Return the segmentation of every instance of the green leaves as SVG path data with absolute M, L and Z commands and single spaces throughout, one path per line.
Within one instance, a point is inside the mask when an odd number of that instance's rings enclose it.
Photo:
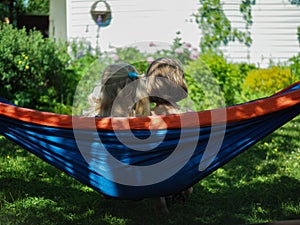
M 49 0 L 28 0 L 28 5 L 26 9 L 26 13 L 31 14 L 35 13 L 38 14 L 49 14 Z
M 298 5 L 296 6 L 300 5 L 300 0 L 289 0 L 289 2 L 293 5 Z
M 0 28 L 0 77 L 1 81 L 0 86 L 1 92 L 1 96 L 22 106 L 35 108 L 40 107 L 48 110 L 57 102 L 61 102 L 61 96 L 68 83 L 61 83 L 64 77 L 65 68 L 67 64 L 66 57 L 60 57 L 57 51 L 58 47 L 55 42 L 49 39 L 44 39 L 41 33 L 33 30 L 28 33 L 26 32 L 25 28 L 19 30 L 10 25 L 3 24 Z M 39 102 L 40 96 L 49 95 L 51 101 L 46 108 L 44 102 Z M 47 92 L 51 88 L 56 91 L 51 93 Z
M 210 52 L 201 55 L 199 59 L 195 61 L 192 61 L 185 67 L 186 77 L 189 89 L 189 96 L 195 104 L 195 110 L 199 111 L 205 109 L 209 109 L 221 107 L 238 103 L 240 95 L 242 91 L 241 86 L 246 76 L 248 71 L 252 70 L 255 66 L 246 64 L 236 64 L 227 62 L 227 61 L 222 54 L 217 54 Z
M 251 5 L 255 3 L 251 0 L 243 0 L 240 6 L 240 11 L 242 14 L 245 21 L 245 31 L 241 31 L 236 28 L 233 28 L 229 20 L 225 14 L 220 0 L 199 0 L 201 6 L 198 11 L 194 16 L 199 27 L 202 33 L 200 45 L 202 52 L 212 51 L 220 51 L 219 47 L 223 45 L 227 46 L 229 42 L 235 42 L 236 40 L 246 45 L 246 46 L 250 46 L 252 42 L 251 35 L 249 29 L 252 23 Z

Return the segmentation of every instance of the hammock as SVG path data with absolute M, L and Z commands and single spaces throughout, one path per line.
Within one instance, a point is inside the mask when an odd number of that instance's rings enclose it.
M 34 154 L 88 186 L 105 195 L 112 197 L 126 199 L 139 199 L 148 197 L 163 196 L 179 192 L 193 185 L 292 119 L 300 113 L 300 81 L 272 96 L 241 104 L 218 109 L 161 116 L 118 118 L 91 118 L 79 116 L 62 115 L 19 107 L 0 100 L 0 133 Z

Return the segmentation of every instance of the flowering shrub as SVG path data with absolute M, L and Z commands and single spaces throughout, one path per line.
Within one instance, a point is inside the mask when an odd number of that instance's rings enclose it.
M 245 92 L 249 95 L 257 97 L 262 97 L 270 95 L 286 87 L 291 84 L 297 80 L 289 68 L 284 68 L 277 66 L 273 66 L 273 67 L 266 69 L 257 69 L 249 72 L 242 86 L 245 90 Z
M 1 78 L 0 87 L 0 95 L 16 104 L 23 106 L 51 110 L 55 104 L 61 103 L 65 103 L 64 93 L 67 88 L 67 82 L 65 82 L 65 68 L 67 64 L 68 57 L 66 49 L 60 49 L 53 41 L 43 38 L 41 32 L 33 31 L 27 34 L 25 29 L 19 30 L 10 25 L 4 24 L 0 28 L 0 74 Z
M 147 52 L 143 52 L 136 47 L 132 47 L 116 48 L 111 51 L 102 53 L 104 58 L 109 58 L 111 63 L 120 62 L 125 62 L 129 63 L 134 64 L 139 67 L 140 67 L 141 62 L 148 62 L 139 68 L 143 74 L 145 72 L 145 68 L 157 58 L 166 57 L 175 58 L 179 60 L 183 65 L 187 65 L 191 61 L 197 60 L 200 56 L 200 53 L 197 48 L 193 47 L 190 43 L 182 41 L 182 40 L 178 35 L 173 41 L 169 48 L 163 49 L 156 49 L 157 45 L 153 42 L 150 42 L 147 47 L 155 49 L 151 53 Z M 177 35 L 181 34 L 177 31 Z
M 193 61 L 198 59 L 200 55 L 200 53 L 197 48 L 193 47 L 190 43 L 182 41 L 183 40 L 179 37 L 180 33 L 181 32 L 177 32 L 177 36 L 175 37 L 171 46 L 170 49 L 158 50 L 155 54 L 156 57 L 169 57 L 178 59 L 183 65 L 187 65 L 190 61 Z

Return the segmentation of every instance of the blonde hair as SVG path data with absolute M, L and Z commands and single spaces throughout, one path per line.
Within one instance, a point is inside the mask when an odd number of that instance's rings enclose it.
M 117 101 L 115 102 L 116 98 L 121 91 L 130 83 L 138 79 L 128 75 L 132 72 L 137 74 L 136 69 L 132 66 L 128 64 L 124 63 L 118 63 L 107 66 L 103 72 L 100 85 L 96 86 L 93 92 L 89 97 L 89 103 L 91 107 L 89 111 L 86 115 L 89 116 L 130 116 L 144 116 L 149 115 L 150 109 L 149 101 L 145 98 L 139 99 L 139 96 L 143 96 L 142 92 L 146 92 L 145 82 L 141 80 L 135 85 L 131 86 L 130 92 L 130 96 L 135 98 L 130 100 L 135 104 L 131 105 L 126 105 L 127 96 L 124 96 L 124 100 L 123 102 Z M 114 111 L 112 115 L 112 109 L 114 105 Z M 127 108 L 124 108 L 124 102 Z
M 159 58 L 151 63 L 146 73 L 146 77 L 148 78 L 147 90 L 149 95 L 150 102 L 159 103 L 165 103 L 169 104 L 175 103 L 187 97 L 188 95 L 188 87 L 185 78 L 184 72 L 182 67 L 179 61 L 175 59 L 169 58 Z M 165 78 L 173 83 L 167 83 L 166 87 L 163 87 L 162 86 L 162 79 L 156 79 L 160 77 Z M 165 91 L 161 97 L 156 96 L 157 94 L 162 88 Z M 168 95 L 168 90 L 171 88 L 173 90 Z

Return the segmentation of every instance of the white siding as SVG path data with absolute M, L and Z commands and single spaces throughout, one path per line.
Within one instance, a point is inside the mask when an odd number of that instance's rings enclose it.
M 49 33 L 50 37 L 55 37 L 55 39 L 60 40 L 65 40 L 68 38 L 67 31 L 68 28 L 67 23 L 67 12 L 66 1 L 58 0 L 50 0 L 50 10 Z
M 199 33 L 196 23 L 187 22 L 186 20 L 190 19 L 192 14 L 197 7 L 196 1 L 190 1 L 174 0 L 170 1 L 154 0 L 150 1 L 146 0 L 112 0 L 108 2 L 112 9 L 112 20 L 111 25 L 100 30 L 100 44 L 101 48 L 106 50 L 110 45 L 115 46 L 122 46 L 145 41 L 155 41 L 171 43 L 175 37 L 177 31 L 181 31 L 183 39 L 189 42 L 193 42 L 198 47 Z M 89 15 L 90 8 L 94 1 L 88 0 L 70 0 L 72 16 L 70 37 L 80 36 L 91 40 L 95 45 L 97 38 L 97 27 Z M 198 35 L 190 35 L 195 33 L 198 33 Z
M 228 57 L 235 61 L 245 61 L 255 63 L 264 66 L 268 65 L 269 61 L 272 60 L 276 62 L 280 61 L 284 61 L 300 52 L 299 44 L 297 38 L 297 27 L 300 26 L 300 7 L 291 4 L 286 0 L 256 0 L 256 5 L 252 6 L 253 24 L 251 28 L 251 32 L 253 43 L 250 49 L 247 48 L 237 43 L 232 44 L 228 47 L 224 48 Z M 244 28 L 244 22 L 242 22 L 241 15 L 239 12 L 239 1 L 227 0 L 229 1 L 224 1 L 224 7 L 226 14 L 232 22 L 233 26 L 240 28 Z
M 300 8 L 296 6 L 292 5 L 287 2 L 283 3 L 282 0 L 266 0 L 262 1 L 260 0 L 254 8 L 253 13 L 254 18 L 255 18 L 252 30 L 253 42 L 253 46 L 251 50 L 251 61 L 259 62 L 260 59 L 262 64 L 266 63 L 271 59 L 275 61 L 281 60 L 285 60 L 299 52 L 299 44 L 297 38 L 297 28 L 300 24 Z M 278 3 L 272 5 L 269 3 Z
M 197 0 L 125 0 L 107 0 L 111 7 L 112 11 L 112 20 L 111 25 L 100 30 L 99 44 L 102 50 L 107 50 L 110 45 L 120 47 L 138 42 L 155 41 L 167 44 L 171 44 L 176 35 L 176 31 L 181 31 L 181 36 L 184 41 L 192 43 L 195 46 L 199 46 L 200 32 L 195 22 L 190 22 L 191 16 L 200 7 Z M 254 22 L 251 30 L 253 43 L 250 49 L 238 43 L 232 43 L 228 46 L 223 48 L 227 56 L 234 61 L 246 61 L 266 65 L 270 59 L 276 60 L 284 60 L 294 55 L 299 52 L 299 44 L 297 40 L 297 28 L 300 24 L 300 7 L 291 4 L 286 0 L 256 0 L 256 5 L 253 6 L 253 18 Z M 66 21 L 59 17 L 53 16 L 56 8 L 52 8 L 50 19 L 62 21 L 61 25 L 67 24 L 67 28 L 59 28 L 60 23 L 56 22 L 55 32 L 66 29 L 64 30 L 68 39 L 77 37 L 86 39 L 90 41 L 96 46 L 97 40 L 97 27 L 91 17 L 90 12 L 91 5 L 96 1 L 93 0 L 49 0 L 59 7 L 58 11 L 65 11 Z M 240 0 L 224 0 L 224 9 L 233 26 L 240 29 L 244 30 L 244 22 L 239 11 Z M 62 8 L 58 2 L 67 2 L 67 10 Z

